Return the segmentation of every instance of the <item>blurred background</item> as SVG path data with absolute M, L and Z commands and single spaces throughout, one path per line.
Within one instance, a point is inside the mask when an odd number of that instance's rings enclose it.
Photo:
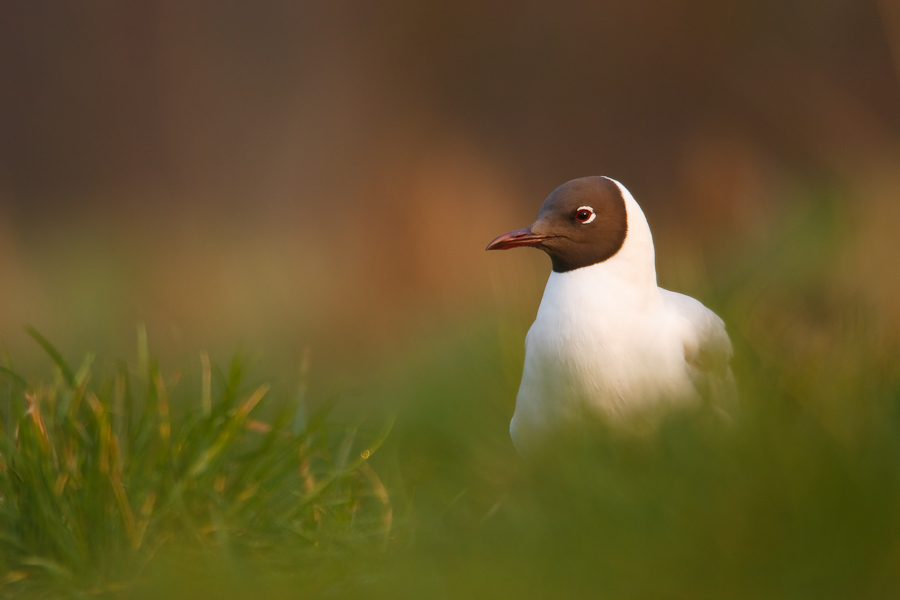
M 22 328 L 33 324 L 76 366 L 86 352 L 135 364 L 149 366 L 135 353 L 135 326 L 145 322 L 151 350 L 171 376 L 173 406 L 196 407 L 202 349 L 220 366 L 239 348 L 256 360 L 252 377 L 275 383 L 268 397 L 340 401 L 334 421 L 353 420 L 347 443 L 326 435 L 346 459 L 366 447 L 383 420 L 366 420 L 355 443 L 360 405 L 401 407 L 387 443 L 364 464 L 390 520 L 385 549 L 367 554 L 367 534 L 324 514 L 355 515 L 355 507 L 309 506 L 322 538 L 293 538 L 273 507 L 295 503 L 295 489 L 253 491 L 260 504 L 233 530 L 266 533 L 257 520 L 270 518 L 275 561 L 296 578 L 283 597 L 319 585 L 332 597 L 357 597 L 352 580 L 370 597 L 509 597 L 596 597 L 599 588 L 621 598 L 887 598 L 900 587 L 900 268 L 900 4 L 894 0 L 519 2 L 157 0 L 54 2 L 3 1 L 0 5 L 0 365 L 30 377 L 53 366 Z M 521 371 L 524 338 L 551 266 L 540 251 L 483 252 L 493 236 L 531 224 L 545 196 L 566 180 L 599 173 L 622 181 L 642 204 L 654 234 L 660 284 L 699 298 L 724 318 L 736 349 L 734 367 L 743 398 L 741 419 L 726 435 L 701 419 L 672 419 L 652 441 L 598 436 L 584 459 L 528 466 L 514 453 L 507 430 Z M 259 597 L 253 578 L 269 577 L 250 562 L 239 570 L 223 534 L 226 567 L 210 579 L 237 597 Z M 53 534 L 8 516 L 40 505 L 30 500 L 3 504 L 7 522 L 48 538 Z M 17 545 L 23 582 L 41 567 L 40 550 Z M 191 545 L 189 525 L 162 522 L 158 535 Z M 175 551 L 176 591 L 199 576 Z M 99 365 L 93 371 L 101 398 L 120 393 Z M 214 519 L 199 540 L 208 552 L 227 526 Z M 29 386 L 52 400 L 55 389 L 40 381 Z M 157 473 L 136 468 L 134 488 Z M 216 489 L 195 491 L 215 504 L 222 497 Z M 323 433 L 312 410 L 311 436 Z M 74 526 L 58 518 L 65 540 Z
M 798 204 L 834 199 L 844 241 L 825 289 L 865 300 L 886 332 L 900 332 L 897 228 L 900 224 L 900 9 L 891 0 L 716 2 L 708 0 L 612 2 L 347 2 L 93 1 L 45 4 L 12 0 L 0 10 L 0 336 L 14 357 L 31 351 L 21 326 L 29 322 L 75 356 L 89 349 L 117 354 L 131 352 L 135 322 L 146 322 L 154 345 L 161 354 L 205 348 L 228 355 L 239 344 L 292 362 L 308 350 L 323 369 L 381 360 L 437 327 L 446 329 L 484 311 L 526 323 L 536 309 L 549 264 L 540 252 L 483 253 L 485 244 L 497 234 L 529 224 L 547 194 L 569 178 L 602 173 L 621 180 L 643 205 L 656 236 L 661 283 L 702 297 L 709 278 L 762 245 Z

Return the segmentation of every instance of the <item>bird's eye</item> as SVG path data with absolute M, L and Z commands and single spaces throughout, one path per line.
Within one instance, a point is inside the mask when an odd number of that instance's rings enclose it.
M 595 219 L 596 215 L 594 211 L 591 207 L 587 206 L 583 206 L 578 208 L 575 214 L 575 219 L 583 224 L 591 223 Z

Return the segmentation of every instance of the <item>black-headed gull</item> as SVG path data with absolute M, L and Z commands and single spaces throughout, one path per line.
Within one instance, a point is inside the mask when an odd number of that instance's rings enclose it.
M 488 245 L 487 250 L 532 246 L 549 254 L 553 267 L 535 320 L 526 337 L 525 363 L 510 432 L 517 450 L 526 454 L 547 434 L 557 433 L 594 415 L 615 425 L 652 412 L 656 407 L 687 405 L 706 399 L 717 403 L 734 401 L 734 383 L 729 364 L 733 350 L 722 320 L 696 299 L 657 287 L 654 247 L 650 230 L 642 210 L 625 186 L 608 177 L 587 177 L 567 182 L 551 193 L 540 209 L 537 221 L 532 226 L 499 236 Z

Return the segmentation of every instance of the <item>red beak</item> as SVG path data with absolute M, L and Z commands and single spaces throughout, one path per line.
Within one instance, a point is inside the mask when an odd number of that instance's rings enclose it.
M 539 245 L 542 241 L 556 236 L 536 234 L 532 232 L 531 227 L 522 229 L 503 234 L 494 239 L 486 248 L 486 250 L 502 250 L 524 246 L 534 246 Z

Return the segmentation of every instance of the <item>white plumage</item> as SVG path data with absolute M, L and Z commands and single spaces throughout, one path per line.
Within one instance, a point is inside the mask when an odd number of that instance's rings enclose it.
M 550 274 L 535 321 L 526 336 L 526 356 L 510 432 L 516 448 L 527 454 L 545 435 L 559 432 L 596 415 L 615 425 L 653 412 L 656 407 L 697 404 L 701 399 L 726 402 L 734 398 L 734 384 L 729 365 L 732 349 L 723 321 L 696 299 L 657 287 L 653 241 L 644 213 L 625 186 L 611 179 L 618 189 L 627 215 L 627 236 L 611 257 L 592 264 Z M 589 203 L 581 191 L 579 202 Z

